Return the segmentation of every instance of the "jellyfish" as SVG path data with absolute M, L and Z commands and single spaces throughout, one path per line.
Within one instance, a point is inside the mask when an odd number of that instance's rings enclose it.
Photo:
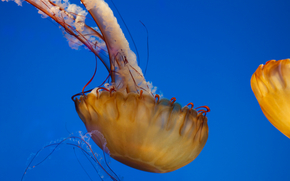
M 134 52 L 130 49 L 129 44 L 112 11 L 108 5 L 104 0 L 80 0 L 86 10 L 74 4 L 70 4 L 67 0 L 24 0 L 36 7 L 43 17 L 49 17 L 59 24 L 62 28 L 64 35 L 68 40 L 70 46 L 75 49 L 83 45 L 93 53 L 105 66 L 108 71 L 108 78 L 104 82 L 109 82 L 103 86 L 99 86 L 92 90 L 86 91 L 84 86 L 81 93 L 72 97 L 75 104 L 76 111 L 83 122 L 88 132 L 97 131 L 101 133 L 106 141 L 106 146 L 110 153 L 111 157 L 120 162 L 134 168 L 145 171 L 157 173 L 164 173 L 176 170 L 190 163 L 199 155 L 206 143 L 208 136 L 207 113 L 211 110 L 206 106 L 194 107 L 192 102 L 183 107 L 177 103 L 175 98 L 170 99 L 161 99 L 159 95 L 154 93 L 151 85 L 146 81 L 141 69 L 138 65 L 137 58 Z M 85 22 L 85 18 L 88 13 L 91 15 L 97 26 L 98 27 L 90 27 Z M 91 135 L 94 141 L 102 150 L 104 142 L 96 135 Z M 22 1 L 14 0 L 20 5 Z M 92 81 L 93 77 L 87 85 Z
M 265 65 L 260 65 L 255 72 L 251 78 L 251 86 L 254 93 L 263 112 L 266 117 L 273 125 L 275 127 L 286 136 L 290 139 L 290 59 L 286 59 L 282 60 L 272 60 L 268 61 Z

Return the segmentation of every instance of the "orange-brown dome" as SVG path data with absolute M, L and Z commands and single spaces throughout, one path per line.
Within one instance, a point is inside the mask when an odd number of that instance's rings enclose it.
M 196 158 L 203 148 L 208 138 L 208 131 L 207 118 L 201 113 L 198 114 L 196 110 L 187 107 L 181 108 L 180 104 L 174 103 L 173 105 L 169 100 L 163 99 L 157 102 L 151 95 L 141 95 L 134 93 L 124 94 L 120 92 L 116 92 L 110 93 L 106 91 L 99 92 L 99 96 L 95 94 L 96 90 L 94 90 L 86 96 L 81 96 L 79 100 L 76 97 L 75 102 L 76 109 L 80 117 L 83 121 L 88 131 L 98 131 L 102 133 L 107 142 L 107 147 L 110 152 L 110 156 L 123 163 L 134 168 L 150 172 L 163 173 L 173 171 L 188 164 Z M 100 138 L 93 134 L 92 137 L 96 144 L 102 149 L 103 145 Z

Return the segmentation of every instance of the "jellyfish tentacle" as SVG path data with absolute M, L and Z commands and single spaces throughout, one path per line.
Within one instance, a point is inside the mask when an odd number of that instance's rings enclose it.
M 112 92 L 116 92 L 116 91 L 114 87 L 113 87 L 109 90 L 110 96 L 112 96 Z
M 137 92 L 141 89 L 148 94 L 151 94 L 151 91 L 136 60 L 136 55 L 132 52 L 126 39 L 113 13 L 106 3 L 102 0 L 96 0 L 92 1 L 88 0 L 81 0 L 95 21 L 101 33 L 98 32 L 84 23 L 84 15 L 74 13 L 74 11 L 70 12 L 68 4 L 58 4 L 48 0 L 24 0 L 31 4 L 41 11 L 44 14 L 51 18 L 64 28 L 65 36 L 68 40 L 71 47 L 76 49 L 80 45 L 84 45 L 99 58 L 111 74 L 112 82 L 116 85 L 123 85 L 120 87 L 115 87 L 121 91 L 129 93 L 130 92 Z
M 174 97 L 173 96 L 170 100 L 171 104 L 170 102 L 171 106 L 176 102 L 176 98 Z
M 142 87 L 143 86 L 139 86 L 135 80 L 136 74 L 135 77 L 132 73 L 130 69 L 129 73 L 130 71 L 130 76 L 134 83 L 136 88 L 139 90 L 142 90 L 153 96 L 154 96 L 152 92 L 151 92 L 149 87 L 146 82 L 146 85 L 145 83 L 146 88 Z M 133 67 L 130 65 L 129 65 L 135 72 L 136 73 L 143 79 L 145 80 L 144 76 Z
M 98 32 L 89 26 L 85 24 L 84 23 L 85 28 L 87 28 L 89 32 L 86 34 L 82 34 L 86 36 L 87 35 L 91 35 L 96 36 L 101 39 L 104 40 L 103 36 Z M 59 7 L 59 9 L 63 11 L 68 15 L 72 15 L 72 14 L 76 16 L 81 16 L 81 15 L 71 12 L 69 12 L 65 11 L 62 7 L 56 6 L 58 5 L 52 2 L 53 1 L 48 0 L 48 2 L 54 6 Z M 76 20 L 77 19 L 73 17 L 75 16 L 71 16 L 72 19 Z M 86 17 L 84 16 L 83 16 L 84 18 Z
M 84 93 L 87 93 L 92 91 L 94 89 L 92 89 L 82 92 L 76 94 L 71 97 L 71 98 L 74 102 L 74 99 L 76 96 L 85 95 Z M 99 87 L 100 87 L 107 81 L 110 76 L 111 73 L 109 73 L 107 77 L 103 82 L 103 83 L 98 86 Z
M 66 144 L 71 145 L 80 149 L 83 151 L 97 163 L 100 167 L 112 180 L 116 181 L 120 180 L 116 174 L 113 171 L 113 174 L 115 174 L 116 178 L 109 173 L 103 166 L 99 161 L 96 155 L 93 151 L 90 144 L 85 140 L 81 137 L 74 136 L 70 136 L 57 143 L 53 143 L 45 146 L 43 147 L 39 150 L 37 152 L 30 161 L 23 174 L 21 180 L 22 181 L 27 173 L 31 165 L 39 153 L 43 150 L 52 146 L 55 146 L 51 152 L 43 159 L 32 167 L 33 168 L 34 168 L 42 163 L 54 153 L 58 147 L 62 144 Z M 80 143 L 78 145 L 69 143 L 66 143 L 66 142 L 71 139 L 80 140 L 88 149 L 91 154 L 91 155 L 85 150 L 80 145 Z M 88 134 L 87 132 L 85 135 Z
M 91 78 L 86 84 L 83 88 L 82 91 L 83 96 L 84 94 L 84 90 L 91 82 L 94 78 L 96 74 L 97 70 L 97 57 L 96 59 L 96 63 L 94 72 L 92 77 Z
M 78 93 L 72 96 L 71 98 L 74 102 L 75 98 L 76 97 L 82 95 L 86 95 L 84 94 L 83 93 L 83 92 L 82 92 Z M 89 89 L 91 90 L 84 91 L 85 94 L 86 93 L 91 92 L 93 89 Z
M 110 90 L 106 88 L 102 87 L 98 87 L 96 90 L 97 98 L 99 98 L 99 91 L 100 89 L 110 92 Z
M 92 28 L 84 24 L 83 29 L 82 31 L 79 30 L 72 24 L 76 23 L 76 18 L 74 18 L 74 14 L 67 12 L 67 11 L 56 4 L 48 0 L 24 0 L 28 3 L 34 6 L 35 7 L 47 16 L 48 16 L 64 28 L 65 32 L 79 41 L 83 44 L 99 58 L 103 63 L 109 72 L 108 62 L 107 64 L 106 61 L 106 55 L 107 57 L 106 50 L 98 46 L 95 45 L 97 44 L 101 44 L 103 40 L 103 37 L 96 31 Z M 93 41 L 88 39 L 90 39 L 96 37 L 100 39 L 101 40 L 94 40 L 94 43 Z M 69 42 L 71 38 L 67 37 Z M 74 44 L 76 44 L 75 41 Z
M 194 106 L 195 105 L 191 102 L 186 105 L 187 107 L 191 106 L 190 110 L 192 110 Z
M 155 94 L 155 97 L 154 97 L 156 101 L 156 97 L 157 99 L 156 103 L 158 104 L 160 100 L 160 96 L 157 94 Z
M 210 108 L 207 106 L 201 106 L 196 108 L 196 109 L 205 108 L 197 111 L 199 112 L 197 113 L 202 113 L 205 117 L 207 113 L 210 112 Z M 204 110 L 205 109 L 207 110 Z
M 144 74 L 145 76 L 147 71 L 149 59 L 149 35 L 148 30 L 144 23 L 141 21 L 140 22 L 145 28 L 147 36 L 147 59 L 145 69 Z
M 108 75 L 104 81 L 102 81 L 104 82 L 97 87 L 100 87 L 107 81 L 111 74 L 111 70 Z
M 140 95 L 139 93 L 140 98 L 142 98 L 143 92 L 143 90 L 140 90 Z
M 144 75 L 137 70 L 131 65 L 128 65 L 136 72 L 134 73 L 138 74 L 138 76 L 145 80 L 145 79 Z M 145 84 L 146 88 L 146 89 L 142 87 L 136 85 L 139 89 L 143 89 L 143 90 L 148 92 L 150 95 L 150 92 L 153 97 L 153 94 L 151 92 L 149 87 L 147 83 Z M 132 79 L 134 79 L 134 77 L 132 75 L 131 73 Z M 135 76 L 136 78 L 136 75 Z

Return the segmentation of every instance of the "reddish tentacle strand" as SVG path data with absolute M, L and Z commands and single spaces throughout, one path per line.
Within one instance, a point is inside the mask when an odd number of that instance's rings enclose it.
M 74 99 L 75 97 L 80 95 L 84 95 L 84 93 L 87 93 L 92 91 L 94 89 L 92 89 L 82 92 L 76 94 L 71 97 L 71 98 L 74 102 Z M 111 75 L 111 71 L 109 74 L 102 84 L 101 84 L 97 87 L 101 87 L 107 80 L 110 76 Z M 97 94 L 98 94 L 98 93 L 97 92 Z
M 140 98 L 141 98 L 143 94 L 143 90 L 140 90 Z
M 83 88 L 82 91 L 83 96 L 84 94 L 84 90 L 91 82 L 94 78 L 96 74 L 97 70 L 97 56 L 96 59 L 96 63 L 94 73 L 92 77 L 91 78 Z
M 108 89 L 103 87 L 99 87 L 99 89 L 98 87 L 96 91 L 97 97 L 98 99 L 99 95 L 99 91 L 100 89 L 110 92 L 110 90 L 108 90 Z
M 172 106 L 176 100 L 176 98 L 174 97 L 170 99 L 171 103 Z
M 117 92 L 116 91 L 114 87 L 109 90 L 110 94 L 111 97 L 113 91 Z
M 83 95 L 83 93 L 87 93 L 92 91 L 94 89 L 91 89 L 80 93 L 78 93 L 72 96 L 71 98 L 74 102 L 74 99 L 76 96 Z
M 198 113 L 200 113 L 204 114 L 205 117 L 207 113 L 210 112 L 210 108 L 207 106 L 199 106 L 201 107 L 197 107 L 196 109 L 205 108 L 201 110 L 198 110 Z M 204 110 L 205 109 L 207 110 Z
M 99 87 L 100 87 L 107 81 L 111 74 L 111 71 L 110 71 L 108 76 L 107 77 L 103 82 L 103 83 L 98 86 Z
M 194 104 L 190 102 L 190 103 L 186 105 L 187 107 L 191 106 L 190 110 L 192 110 L 194 106 Z
M 157 102 L 155 103 L 159 103 L 160 97 L 158 94 L 155 94 L 155 101 L 157 97 Z

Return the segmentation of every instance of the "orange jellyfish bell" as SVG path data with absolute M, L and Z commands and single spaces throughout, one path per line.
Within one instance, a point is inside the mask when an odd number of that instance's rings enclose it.
M 75 99 L 76 110 L 83 121 L 88 131 L 97 130 L 103 134 L 107 142 L 107 147 L 110 151 L 110 156 L 119 161 L 131 167 L 150 172 L 163 173 L 173 171 L 188 164 L 196 158 L 203 148 L 207 140 L 208 134 L 207 118 L 203 115 L 195 110 L 187 107 L 181 108 L 180 104 L 174 103 L 168 100 L 164 99 L 156 102 L 152 96 L 147 94 L 140 94 L 132 92 L 124 93 L 118 91 L 111 93 L 108 91 L 103 91 L 98 94 L 96 89 L 86 96 L 82 96 L 79 100 Z M 101 149 L 103 144 L 99 138 L 92 134 L 93 139 Z
M 254 93 L 258 101 L 263 112 L 269 121 L 280 131 L 290 139 L 290 59 L 285 59 L 277 61 L 273 60 L 268 61 L 265 65 L 260 65 L 256 71 L 253 75 L 251 79 L 251 86 Z
M 192 102 L 182 108 L 180 104 L 175 103 L 175 97 L 170 100 L 164 99 L 159 100 L 159 95 L 154 95 L 144 77 L 141 69 L 137 64 L 136 57 L 129 47 L 129 45 L 112 11 L 104 0 L 80 0 L 97 24 L 98 28 L 93 28 L 85 24 L 85 17 L 87 12 L 80 7 L 66 1 L 52 0 L 24 0 L 40 10 L 39 12 L 43 17 L 48 16 L 61 25 L 64 30 L 63 32 L 69 43 L 72 48 L 77 49 L 79 45 L 84 45 L 100 59 L 107 69 L 111 78 L 111 81 L 107 88 L 99 87 L 93 90 L 88 95 L 83 94 L 80 98 L 74 98 L 76 110 L 89 132 L 97 132 L 103 135 L 111 157 L 125 164 L 134 168 L 150 172 L 163 173 L 173 171 L 186 165 L 195 159 L 199 154 L 203 148 L 208 138 L 208 129 L 206 113 L 210 110 L 207 106 L 197 107 L 198 111 L 194 109 Z M 103 149 L 104 144 L 100 138 L 96 135 L 92 133 L 92 138 L 99 147 Z M 21 1 L 15 0 L 20 5 Z

